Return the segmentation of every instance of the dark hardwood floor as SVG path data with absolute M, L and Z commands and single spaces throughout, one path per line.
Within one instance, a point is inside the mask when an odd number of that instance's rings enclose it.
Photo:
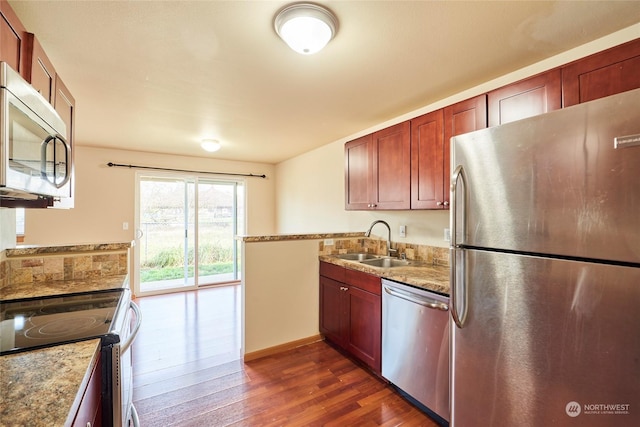
M 142 427 L 191 426 L 437 426 L 433 421 L 398 395 L 390 386 L 352 362 L 326 343 L 319 342 L 243 364 L 240 353 L 240 286 L 234 285 L 173 294 L 139 298 L 137 302 L 143 312 L 143 325 L 133 346 L 134 380 L 134 400 Z

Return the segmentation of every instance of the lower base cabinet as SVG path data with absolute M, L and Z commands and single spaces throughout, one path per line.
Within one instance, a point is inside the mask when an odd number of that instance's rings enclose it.
M 369 367 L 378 375 L 381 371 L 381 282 L 379 277 L 365 273 L 343 268 L 329 263 L 320 262 L 320 271 L 319 287 L 320 297 L 320 331 L 326 339 Z

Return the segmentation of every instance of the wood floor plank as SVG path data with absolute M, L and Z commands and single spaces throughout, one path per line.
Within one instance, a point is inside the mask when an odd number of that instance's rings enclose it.
M 134 369 L 134 401 L 143 427 L 196 426 L 212 427 L 225 426 L 285 426 L 289 427 L 328 426 L 416 426 L 435 427 L 436 423 L 404 399 L 389 385 L 324 342 L 318 342 L 245 363 L 240 358 L 240 285 L 232 285 L 173 294 L 138 298 L 143 314 L 143 325 L 133 347 Z

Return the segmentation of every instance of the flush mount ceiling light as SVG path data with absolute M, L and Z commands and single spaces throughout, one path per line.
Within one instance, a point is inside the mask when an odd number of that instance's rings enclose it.
M 338 25 L 338 21 L 335 15 L 327 9 L 321 6 L 310 3 L 296 3 L 285 7 L 277 14 L 274 20 L 274 25 L 276 33 L 296 52 L 307 55 L 313 54 L 321 50 L 336 34 Z
M 210 152 L 214 152 L 218 151 L 221 147 L 221 145 L 219 141 L 212 139 L 205 139 L 201 141 L 201 146 L 205 151 Z

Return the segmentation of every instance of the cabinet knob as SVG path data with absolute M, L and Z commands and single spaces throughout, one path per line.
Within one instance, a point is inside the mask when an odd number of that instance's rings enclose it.
M 446 207 L 447 206 L 449 206 L 449 202 L 447 201 L 446 201 L 442 204 Z
M 442 206 L 443 204 L 443 202 L 439 201 L 435 204 L 438 206 Z
M 367 207 L 372 208 L 374 208 L 378 205 L 374 204 L 368 204 Z

